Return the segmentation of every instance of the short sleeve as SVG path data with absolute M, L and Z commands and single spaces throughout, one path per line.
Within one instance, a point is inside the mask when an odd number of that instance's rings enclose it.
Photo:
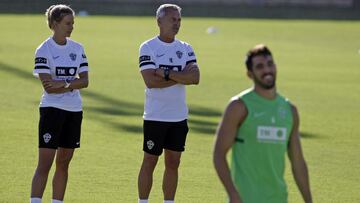
M 87 57 L 86 55 L 83 47 L 81 47 L 81 59 L 80 63 L 79 72 L 80 73 L 89 71 L 89 67 Z
M 42 49 L 40 48 L 36 50 L 35 55 L 35 66 L 33 71 L 33 75 L 37 77 L 39 73 L 44 73 L 51 74 L 50 70 L 49 59 L 49 55 Z
M 190 63 L 195 62 L 195 63 L 197 62 L 195 54 L 193 49 L 191 45 L 187 44 L 186 45 L 186 52 L 187 52 L 186 56 L 187 58 L 186 65 Z
M 156 65 L 154 59 L 153 54 L 149 48 L 147 44 L 143 44 L 140 46 L 139 53 L 139 65 L 140 71 L 148 69 L 155 69 L 156 67 Z

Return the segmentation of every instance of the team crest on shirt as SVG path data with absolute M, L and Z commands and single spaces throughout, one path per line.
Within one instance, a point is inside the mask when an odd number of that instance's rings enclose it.
M 147 141 L 147 146 L 150 151 L 154 146 L 154 142 L 152 140 L 148 140 L 150 141 Z
M 278 114 L 281 119 L 285 119 L 286 115 L 286 109 L 282 107 L 281 106 L 278 110 Z
M 43 136 L 44 142 L 47 143 L 50 141 L 51 137 L 52 136 L 48 133 L 45 133 Z
M 183 52 L 179 51 L 177 51 L 176 54 L 179 59 L 181 59 L 183 55 Z
M 77 55 L 75 53 L 70 53 L 69 56 L 73 62 L 74 60 L 75 62 Z

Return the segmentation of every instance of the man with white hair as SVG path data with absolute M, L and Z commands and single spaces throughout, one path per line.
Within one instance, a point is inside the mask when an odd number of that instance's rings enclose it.
M 146 96 L 143 117 L 144 121 L 143 128 L 144 140 L 143 145 L 144 157 L 139 174 L 138 181 L 139 203 L 147 203 L 152 185 L 153 173 L 159 157 L 164 150 L 165 158 L 165 168 L 162 185 L 164 197 L 164 203 L 170 203 L 174 202 L 178 179 L 178 171 L 181 154 L 184 150 L 186 137 L 188 130 L 187 120 L 188 116 L 188 110 L 185 98 L 185 85 L 199 84 L 200 75 L 194 52 L 190 44 L 174 38 L 180 29 L 181 15 L 181 8 L 173 4 L 163 4 L 158 9 L 156 13 L 156 17 L 160 32 L 159 35 L 142 43 L 140 47 L 139 67 L 146 86 L 145 91 Z

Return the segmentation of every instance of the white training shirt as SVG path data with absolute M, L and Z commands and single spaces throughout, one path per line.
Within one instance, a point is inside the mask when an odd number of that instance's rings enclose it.
M 77 75 L 83 72 L 88 71 L 88 64 L 86 56 L 83 49 L 82 45 L 68 38 L 67 39 L 66 45 L 59 45 L 54 41 L 52 37 L 50 37 L 42 43 L 36 50 L 35 55 L 35 67 L 33 73 L 37 78 L 39 73 L 47 73 L 51 75 L 52 79 L 57 80 L 63 80 L 68 79 L 72 80 L 79 76 Z M 49 94 L 44 90 L 40 103 L 40 107 L 53 107 L 69 111 L 75 112 L 82 111 L 82 102 L 79 90 L 75 89 L 73 91 L 64 93 L 53 93 Z
M 157 36 L 141 44 L 139 52 L 140 52 L 139 63 L 140 71 L 148 69 L 152 69 L 168 67 L 174 71 L 182 71 L 188 63 L 196 62 L 196 58 L 192 47 L 187 43 L 176 39 L 171 43 L 166 43 L 160 40 L 158 36 Z M 172 86 L 164 88 L 147 88 L 146 86 L 145 93 L 146 97 L 144 107 L 144 114 L 143 116 L 144 120 L 176 122 L 181 121 L 188 118 L 188 109 L 186 104 L 185 85 L 181 84 L 176 84 Z

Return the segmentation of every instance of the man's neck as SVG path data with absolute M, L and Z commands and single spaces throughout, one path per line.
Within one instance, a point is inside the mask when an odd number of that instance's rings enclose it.
M 174 41 L 175 37 L 176 36 L 163 35 L 165 34 L 160 33 L 159 38 L 160 40 L 166 43 L 172 43 Z
M 262 97 L 266 98 L 267 99 L 272 100 L 276 98 L 276 87 L 274 87 L 270 89 L 265 89 L 257 86 L 256 85 L 254 89 L 256 93 Z
M 66 45 L 66 40 L 67 42 L 66 37 L 58 36 L 54 34 L 53 37 L 52 37 L 55 42 L 59 45 Z

